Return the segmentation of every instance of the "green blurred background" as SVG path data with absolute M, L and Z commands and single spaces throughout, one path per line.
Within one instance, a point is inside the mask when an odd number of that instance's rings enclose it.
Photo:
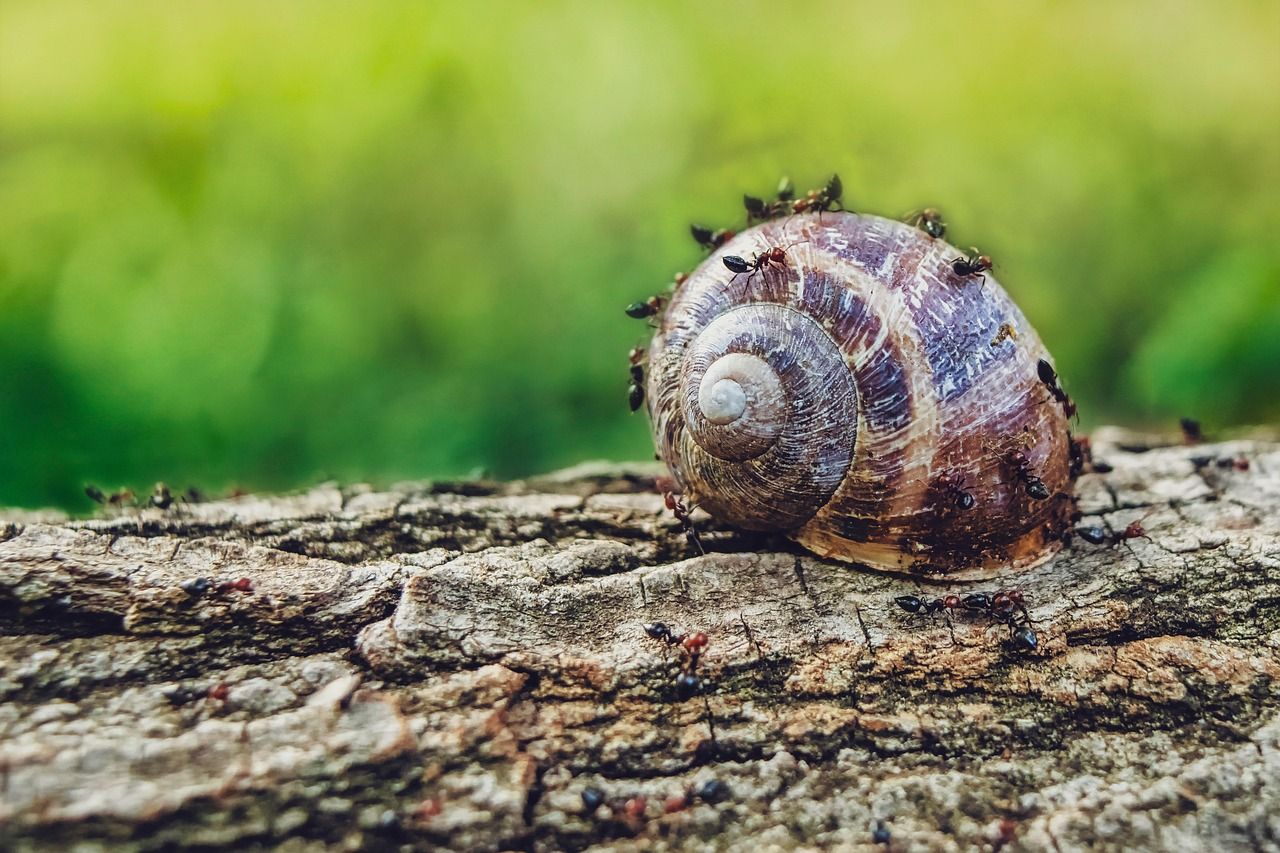
M 742 191 L 768 192 L 784 172 L 804 189 L 839 171 L 852 207 L 895 216 L 928 204 L 945 211 L 954 243 L 980 245 L 1051 350 L 1088 426 L 1106 422 L 1171 426 L 1180 414 L 1200 417 L 1209 431 L 1280 418 L 1280 3 L 1016 3 L 333 3 L 3 0 L 0 6 L 0 504 L 86 506 L 82 485 L 281 489 L 332 477 L 347 481 L 466 475 L 519 476 L 590 458 L 645 459 L 652 452 L 645 421 L 627 412 L 625 355 L 644 330 L 620 311 L 701 258 L 685 226 L 739 220 Z

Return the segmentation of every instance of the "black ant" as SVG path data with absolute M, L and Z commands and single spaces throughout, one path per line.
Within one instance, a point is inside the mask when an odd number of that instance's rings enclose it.
M 961 278 L 978 276 L 985 281 L 985 272 L 993 268 L 992 259 L 986 255 L 979 254 L 976 248 L 972 248 L 972 255 L 959 257 L 948 262 L 954 275 Z
M 792 209 L 794 213 L 816 212 L 820 214 L 825 211 L 844 209 L 842 200 L 843 186 L 838 174 L 833 174 L 821 190 L 812 190 L 804 197 L 793 202 Z
M 689 517 L 691 512 L 673 490 L 663 491 L 663 497 L 666 508 L 671 511 L 679 522 L 689 544 L 696 548 L 700 555 L 706 555 L 695 528 Z
M 941 238 L 945 235 L 946 225 L 941 214 L 937 209 L 927 208 L 909 217 L 908 222 L 923 231 L 932 238 Z
M 930 616 L 945 610 L 954 611 L 962 606 L 962 602 L 958 595 L 952 595 L 931 599 L 923 599 L 914 595 L 897 596 L 894 600 L 895 604 L 906 612 L 914 615 L 919 614 Z
M 1021 450 L 1014 450 L 1005 457 L 1008 464 L 1012 466 L 1025 487 L 1027 495 L 1034 500 L 1044 500 L 1049 498 L 1051 494 L 1042 479 L 1033 472 L 1030 465 L 1030 461 L 1025 452 Z
M 747 213 L 747 225 L 755 221 L 766 221 L 784 215 L 791 207 L 791 202 L 794 196 L 794 187 L 789 178 L 783 177 L 779 183 L 775 200 L 767 201 L 761 198 L 743 194 L 743 201 L 744 207 Z
M 1086 466 L 1092 464 L 1091 443 L 1087 436 L 1081 436 L 1080 438 L 1070 437 L 1068 446 L 1069 458 L 1070 476 L 1074 479 L 1082 473 Z
M 173 498 L 170 488 L 164 483 L 159 481 L 156 485 L 149 499 L 152 506 L 161 509 L 168 509 L 173 503 Z
M 624 309 L 627 316 L 637 319 L 644 319 L 655 315 L 661 310 L 663 302 L 662 297 L 654 295 L 645 300 L 632 303 Z
M 1061 386 L 1055 370 L 1046 359 L 1040 358 L 1037 363 L 1037 371 L 1039 379 L 1048 389 L 1053 398 L 1061 405 L 1065 415 L 1069 418 L 1075 416 L 1077 410 L 1076 406 Z
M 1184 417 L 1180 419 L 1180 426 L 1183 438 L 1183 443 L 1188 446 L 1198 444 L 1202 442 L 1204 438 L 1201 425 L 1197 420 L 1190 418 Z
M 693 223 L 690 227 L 691 236 L 699 245 L 708 250 L 714 250 L 719 248 L 736 234 L 732 230 L 724 229 L 713 230 Z
M 632 412 L 637 411 L 643 403 L 645 398 L 644 381 L 644 366 L 640 363 L 644 355 L 644 351 L 639 348 L 633 348 L 629 355 L 630 368 L 629 405 Z
M 930 487 L 947 506 L 943 506 L 944 514 L 952 508 L 964 511 L 971 510 L 975 506 L 976 501 L 972 493 L 965 489 L 959 476 L 949 473 L 943 473 L 934 478 Z
M 1075 529 L 1075 533 L 1090 544 L 1099 545 L 1105 544 L 1108 540 L 1108 533 L 1104 527 L 1096 525 L 1080 527 Z

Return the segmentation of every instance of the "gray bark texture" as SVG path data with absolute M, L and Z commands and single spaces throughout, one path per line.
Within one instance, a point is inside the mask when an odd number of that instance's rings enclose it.
M 1149 535 L 1097 546 L 1078 539 L 1048 564 L 986 584 L 927 583 L 815 559 L 781 538 L 737 532 L 700 520 L 706 556 L 694 556 L 643 467 L 587 466 L 522 483 L 414 483 L 383 490 L 323 486 L 290 497 L 249 497 L 111 512 L 89 521 L 21 511 L 0 514 L 0 845 L 2 850 L 387 850 L 726 849 L 971 850 L 1280 850 L 1280 444 L 1265 436 L 1201 446 L 1162 446 L 1113 429 L 1094 434 L 1094 456 L 1114 469 L 1078 481 L 1082 522 L 1119 531 L 1139 520 Z M 1005 625 L 974 615 L 911 616 L 892 604 L 898 594 L 943 595 L 1014 585 L 1024 591 L 1040 647 L 1019 649 Z M 641 626 L 655 621 L 709 637 L 696 669 L 702 692 L 680 691 L 681 646 L 649 638 Z

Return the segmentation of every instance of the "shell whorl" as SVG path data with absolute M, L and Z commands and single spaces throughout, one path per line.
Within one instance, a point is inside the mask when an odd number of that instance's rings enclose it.
M 786 531 L 814 552 L 888 569 L 928 570 L 958 576 L 996 566 L 1033 564 L 1053 552 L 1071 506 L 1066 417 L 1037 381 L 1036 361 L 1049 356 L 1020 312 L 993 278 L 957 280 L 948 263 L 963 253 L 902 223 L 871 216 L 825 212 L 769 222 L 738 235 L 708 259 L 675 293 L 650 348 L 647 397 L 660 455 L 691 498 L 714 516 L 746 528 Z M 786 261 L 751 273 L 732 274 L 720 260 L 726 253 L 750 257 L 776 246 L 786 247 Z M 1054 495 L 1048 500 L 1031 500 L 1008 459 L 1017 449 Z M 977 506 L 964 512 L 951 509 L 937 486 L 940 476 L 972 493 Z M 1018 340 L 991 343 L 1004 322 L 1017 328 Z

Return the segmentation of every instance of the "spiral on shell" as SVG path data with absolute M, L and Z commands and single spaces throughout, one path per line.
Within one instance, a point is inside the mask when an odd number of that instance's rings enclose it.
M 747 529 L 785 531 L 812 552 L 882 569 L 968 576 L 1039 563 L 1059 547 L 1074 505 L 1068 417 L 1037 375 L 1037 364 L 1049 355 L 1021 312 L 991 275 L 958 277 L 950 263 L 964 253 L 906 224 L 874 216 L 829 211 L 773 220 L 743 232 L 719 248 L 674 292 L 648 350 L 647 399 L 658 452 L 688 497 L 714 517 Z M 736 274 L 721 262 L 727 254 L 751 259 L 780 246 L 786 259 Z

